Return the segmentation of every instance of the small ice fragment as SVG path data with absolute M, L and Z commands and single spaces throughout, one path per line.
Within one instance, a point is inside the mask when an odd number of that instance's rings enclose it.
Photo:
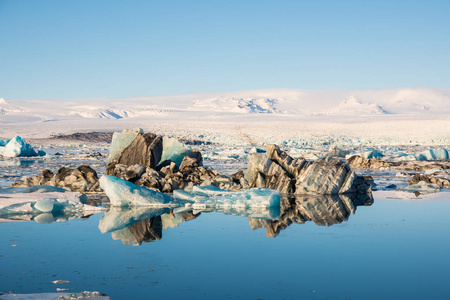
M 51 283 L 55 284 L 59 284 L 70 283 L 70 281 L 64 280 L 56 280 Z

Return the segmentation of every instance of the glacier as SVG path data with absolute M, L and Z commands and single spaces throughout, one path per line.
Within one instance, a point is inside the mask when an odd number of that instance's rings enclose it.
M 211 185 L 207 185 L 205 186 L 194 186 L 192 191 L 179 190 L 175 190 L 173 194 L 176 199 L 193 202 L 193 207 L 203 208 L 208 207 L 280 207 L 280 191 L 266 188 L 252 188 L 239 191 L 230 191 L 221 189 Z
M 24 139 L 19 136 L 16 136 L 9 140 L 0 140 L 0 157 L 26 157 L 41 156 L 45 156 L 46 154 L 44 151 L 40 150 L 36 152 L 31 145 L 27 143 Z
M 172 197 L 163 193 L 148 189 L 142 186 L 136 185 L 130 182 L 111 175 L 103 175 L 99 181 L 101 187 L 110 200 L 111 206 L 179 206 L 180 204 L 175 202 Z

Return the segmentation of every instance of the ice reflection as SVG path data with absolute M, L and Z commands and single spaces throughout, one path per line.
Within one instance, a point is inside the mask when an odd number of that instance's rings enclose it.
M 306 222 L 311 221 L 320 226 L 329 226 L 347 221 L 351 213 L 355 213 L 357 206 L 366 205 L 373 205 L 373 200 L 372 195 L 364 195 L 352 196 L 343 195 L 325 195 L 314 197 L 295 196 L 290 198 L 283 199 L 281 202 L 281 214 L 279 220 L 269 222 L 258 219 L 248 218 L 249 223 L 252 229 L 266 228 L 266 237 L 276 237 L 280 232 L 288 227 L 293 223 L 302 224 Z
M 163 230 L 176 227 L 183 222 L 193 220 L 200 216 L 201 212 L 213 212 L 246 217 L 253 230 L 265 228 L 267 237 L 276 237 L 282 230 L 295 223 L 300 224 L 311 221 L 318 225 L 327 226 L 347 221 L 351 213 L 355 213 L 357 206 L 373 204 L 373 199 L 371 195 L 359 195 L 355 197 L 343 195 L 324 195 L 315 197 L 292 196 L 283 198 L 281 202 L 281 207 L 271 208 L 218 207 L 201 209 L 193 209 L 189 207 L 169 208 L 130 207 L 126 208 L 117 208 L 113 207 L 100 219 L 99 228 L 102 233 L 110 232 L 113 240 L 121 240 L 123 244 L 138 246 L 145 242 L 151 242 L 162 238 Z
M 54 222 L 64 222 L 72 220 L 79 218 L 89 218 L 94 212 L 71 211 L 69 212 L 53 212 L 41 213 L 35 212 L 31 213 L 11 214 L 0 214 L 0 223 L 15 222 L 31 222 L 33 221 L 40 224 L 48 224 Z
M 184 221 L 188 221 L 196 218 L 201 214 L 190 209 L 180 208 L 173 210 L 166 207 L 159 208 L 139 207 L 129 207 L 127 208 L 111 208 L 99 222 L 99 228 L 102 233 L 111 232 L 111 235 L 114 240 L 121 240 L 123 244 L 138 246 L 144 242 L 148 243 L 162 238 L 162 233 L 163 229 L 174 228 Z

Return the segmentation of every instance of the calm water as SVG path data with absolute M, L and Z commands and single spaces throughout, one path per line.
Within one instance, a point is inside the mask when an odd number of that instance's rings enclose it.
M 375 192 L 372 206 L 358 206 L 354 215 L 342 214 L 342 203 L 327 205 L 328 209 L 312 209 L 307 202 L 293 213 L 288 209 L 281 210 L 281 220 L 264 221 L 216 212 L 155 215 L 150 213 L 134 213 L 134 221 L 123 219 L 118 231 L 102 234 L 98 225 L 105 213 L 96 214 L 86 219 L 77 219 L 61 223 L 39 224 L 35 222 L 0 223 L 0 291 L 26 294 L 33 293 L 56 292 L 56 288 L 70 288 L 71 292 L 96 291 L 107 294 L 113 299 L 302 299 L 450 299 L 448 284 L 450 265 L 450 198 L 448 193 L 442 193 L 427 200 L 412 201 L 389 199 L 387 193 Z M 53 280 L 66 280 L 70 283 L 55 285 Z M 253 230 L 250 223 L 255 227 L 272 226 L 268 231 L 264 228 Z M 281 229 L 276 237 L 265 237 L 277 235 L 275 228 Z M 286 219 L 286 212 L 293 214 Z M 288 227 L 289 220 L 295 222 Z

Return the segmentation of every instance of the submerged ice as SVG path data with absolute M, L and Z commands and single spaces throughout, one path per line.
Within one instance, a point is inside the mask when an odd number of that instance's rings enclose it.
M 176 190 L 174 192 L 174 196 L 176 199 L 185 200 L 192 202 L 194 207 L 280 207 L 280 191 L 266 188 L 252 188 L 239 191 L 233 191 L 223 190 L 214 186 L 208 185 L 210 186 L 194 186 L 192 191 Z

